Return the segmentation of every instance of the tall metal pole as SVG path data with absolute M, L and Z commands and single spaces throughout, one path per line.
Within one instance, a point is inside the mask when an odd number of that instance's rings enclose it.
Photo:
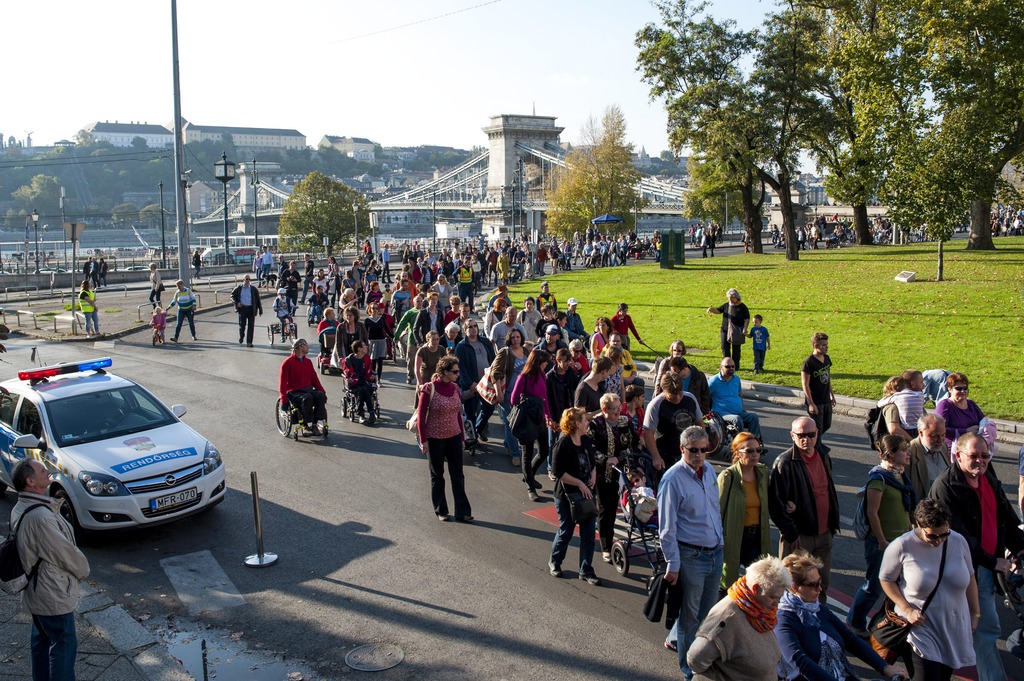
M 229 227 L 228 218 L 227 195 L 227 187 L 228 183 L 225 179 L 223 183 L 223 187 L 224 235 L 224 264 L 228 266 L 229 260 Z M 226 159 L 226 154 L 224 154 L 224 158 Z
M 34 208 L 33 210 L 33 217 L 35 241 L 35 273 L 38 274 L 40 269 L 39 246 L 39 236 L 38 213 Z
M 352 205 L 353 207 L 354 231 L 354 239 L 356 254 L 357 257 L 360 257 L 360 253 L 358 237 L 358 202 L 354 201 Z
M 183 137 L 180 92 L 176 0 L 171 0 L 172 48 L 173 91 L 174 121 L 174 163 L 175 175 L 178 180 L 176 187 L 176 226 L 178 246 L 178 276 L 186 285 L 190 285 L 189 248 L 189 238 L 185 196 L 188 179 L 183 160 Z
M 65 191 L 62 185 L 60 188 L 60 198 L 59 202 L 61 213 L 61 220 L 62 224 L 66 222 L 65 211 Z M 64 250 L 64 267 L 67 268 L 67 236 L 66 231 L 63 242 Z
M 163 190 L 163 183 L 161 179 L 159 183 L 160 197 L 160 213 L 161 235 L 162 268 L 167 269 L 167 253 L 165 233 L 165 216 Z
M 432 196 L 432 250 L 436 252 L 436 189 Z
M 251 185 L 253 188 L 253 201 L 254 211 L 253 215 L 254 219 L 254 243 L 258 255 L 259 251 L 258 228 L 258 192 L 259 180 L 255 156 L 253 159 L 253 165 Z

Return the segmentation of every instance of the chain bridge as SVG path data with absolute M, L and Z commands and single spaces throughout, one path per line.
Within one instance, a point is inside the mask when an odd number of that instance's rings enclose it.
M 483 131 L 488 137 L 488 147 L 468 161 L 428 182 L 369 204 L 373 226 L 382 234 L 400 235 L 426 223 L 428 232 L 438 216 L 482 221 L 485 232 L 495 236 L 515 235 L 517 230 L 536 234 L 543 231 L 544 216 L 548 208 L 546 193 L 557 171 L 567 166 L 565 149 L 560 145 L 560 135 L 564 129 L 555 125 L 556 117 L 505 114 L 492 117 Z M 249 162 L 238 165 L 239 188 L 228 196 L 227 209 L 229 221 L 235 223 L 237 231 L 250 233 L 254 217 L 262 230 L 277 229 L 282 208 L 292 188 L 277 186 L 271 177 L 280 170 L 277 164 L 257 163 L 255 170 Z M 642 216 L 682 216 L 684 187 L 645 176 L 636 188 L 647 204 L 642 210 Z M 224 209 L 221 201 L 219 207 L 203 217 L 193 220 L 193 224 L 209 226 L 223 222 Z

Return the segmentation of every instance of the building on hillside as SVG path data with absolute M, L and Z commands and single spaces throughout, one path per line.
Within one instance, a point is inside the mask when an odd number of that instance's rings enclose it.
M 143 139 L 149 148 L 164 148 L 173 146 L 173 134 L 171 130 L 161 125 L 135 122 L 124 123 L 104 121 L 92 123 L 82 129 L 89 133 L 95 142 L 106 142 L 116 147 L 127 148 L 132 147 L 133 141 L 137 138 Z
M 306 145 L 306 137 L 295 129 L 255 128 L 228 126 L 205 126 L 186 121 L 183 126 L 184 144 L 191 144 L 207 141 L 219 142 L 229 134 L 235 147 L 240 153 L 247 153 L 304 149 Z
M 359 161 L 366 161 L 371 162 L 375 161 L 375 150 L 377 145 L 372 141 L 365 138 L 359 138 L 325 135 L 319 143 L 318 148 L 332 147 L 349 157 Z

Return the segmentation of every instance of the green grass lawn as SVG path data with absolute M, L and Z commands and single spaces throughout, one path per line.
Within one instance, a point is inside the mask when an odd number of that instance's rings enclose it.
M 1024 384 L 1013 377 L 1024 375 L 1021 292 L 1024 287 L 1024 238 L 1002 238 L 995 252 L 968 252 L 962 240 L 946 246 L 944 281 L 936 282 L 936 246 L 931 244 L 804 251 L 799 262 L 786 262 L 782 253 L 701 259 L 687 252 L 687 265 L 666 271 L 653 264 L 596 270 L 580 270 L 547 277 L 562 310 L 569 296 L 580 300 L 579 312 L 588 328 L 599 315 L 612 316 L 619 302 L 626 302 L 643 340 L 664 355 L 672 339 L 681 338 L 692 351 L 687 357 L 700 369 L 714 373 L 720 360 L 719 339 L 720 317 L 706 314 L 706 307 L 726 303 L 725 290 L 736 286 L 752 314 L 761 314 L 772 338 L 760 380 L 799 388 L 801 362 L 810 352 L 810 336 L 817 330 L 829 334 L 833 389 L 838 394 L 878 399 L 885 379 L 908 368 L 926 369 L 941 368 L 965 373 L 971 381 L 971 397 L 990 416 L 1024 420 Z M 513 301 L 539 292 L 539 280 L 512 286 Z M 752 378 L 752 354 L 749 338 L 743 349 L 741 376 Z M 917 272 L 917 281 L 909 284 L 893 280 L 902 269 Z M 653 360 L 655 355 L 633 342 L 636 358 Z

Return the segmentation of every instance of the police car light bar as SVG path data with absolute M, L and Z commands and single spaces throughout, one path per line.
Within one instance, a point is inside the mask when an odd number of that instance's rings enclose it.
M 112 366 L 112 359 L 108 357 L 74 363 L 64 363 L 52 366 L 18 372 L 18 379 L 23 380 L 34 381 L 66 374 L 102 369 Z

